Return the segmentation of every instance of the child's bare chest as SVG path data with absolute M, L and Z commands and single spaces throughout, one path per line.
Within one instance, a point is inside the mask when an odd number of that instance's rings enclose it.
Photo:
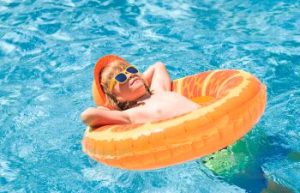
M 142 123 L 151 121 L 155 121 L 169 118 L 183 114 L 191 111 L 199 107 L 198 106 L 197 104 L 182 96 L 176 93 L 172 92 L 162 92 L 152 95 L 149 99 L 144 101 L 144 105 L 139 106 L 135 108 L 128 110 L 130 111 L 134 122 L 138 123 Z

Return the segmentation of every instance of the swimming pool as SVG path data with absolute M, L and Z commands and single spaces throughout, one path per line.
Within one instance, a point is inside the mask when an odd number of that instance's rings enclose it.
M 300 109 L 300 45 L 300 1 L 281 0 L 261 1 L 223 1 L 145 1 L 106 1 L 50 0 L 42 1 L 28 0 L 20 1 L 6 0 L 0 2 L 0 127 L 0 192 L 173 192 L 257 192 L 274 190 L 295 192 L 300 191 Z M 81 150 L 81 141 L 85 128 L 79 119 L 80 112 L 93 104 L 90 91 L 93 66 L 98 57 L 110 53 L 118 54 L 143 70 L 156 61 L 161 61 L 165 63 L 173 79 L 211 69 L 230 68 L 246 70 L 261 79 L 268 86 L 268 104 L 264 116 L 251 132 L 226 152 L 216 158 L 208 165 L 201 159 L 160 170 L 141 172 L 132 172 L 111 168 L 90 160 Z

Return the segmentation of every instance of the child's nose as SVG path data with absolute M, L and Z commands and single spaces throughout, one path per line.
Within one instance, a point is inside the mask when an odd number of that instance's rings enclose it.
M 131 78 L 132 74 L 127 72 L 125 72 L 125 74 L 127 78 Z
M 126 74 L 127 78 L 130 79 L 135 75 L 133 74 L 130 73 Z

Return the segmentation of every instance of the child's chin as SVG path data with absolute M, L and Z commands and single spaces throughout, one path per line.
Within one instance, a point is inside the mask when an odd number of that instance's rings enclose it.
M 134 99 L 132 100 L 135 100 L 145 95 L 146 94 L 146 90 L 144 88 L 140 88 L 136 90 L 135 91 L 135 92 L 133 96 L 135 97 L 133 97 Z
M 146 90 L 144 84 L 142 83 L 133 83 L 135 84 L 131 85 L 131 89 L 135 92 L 139 92 L 143 91 L 144 92 Z

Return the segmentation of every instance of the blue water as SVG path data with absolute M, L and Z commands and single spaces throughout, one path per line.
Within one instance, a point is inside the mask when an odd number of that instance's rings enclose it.
M 296 0 L 219 0 L 212 1 L 180 0 L 176 1 L 144 0 L 137 1 L 129 0 L 112 1 L 46 0 L 41 1 L 31 0 L 1 0 L 0 5 L 0 169 L 0 192 L 126 192 L 202 192 L 269 192 L 273 191 L 300 192 L 300 23 L 300 2 Z M 88 158 L 81 150 L 81 141 L 85 127 L 79 120 L 80 112 L 93 104 L 90 91 L 92 78 L 93 65 L 100 56 L 110 53 L 118 54 L 143 70 L 156 61 L 161 61 L 165 63 L 173 79 L 207 70 L 228 68 L 243 69 L 257 76 L 268 88 L 268 103 L 264 116 L 251 132 L 242 141 L 249 146 L 241 154 L 247 166 L 222 174 L 218 174 L 204 166 L 201 159 L 172 167 L 153 171 L 135 172 L 116 169 L 100 164 Z

